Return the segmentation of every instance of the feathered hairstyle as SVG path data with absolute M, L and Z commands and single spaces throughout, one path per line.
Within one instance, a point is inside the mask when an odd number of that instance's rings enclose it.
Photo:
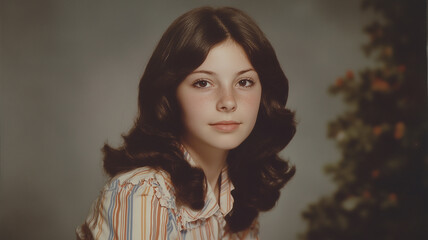
M 244 49 L 252 65 L 258 74 L 262 85 L 262 97 L 256 124 L 251 134 L 241 145 L 230 151 L 227 159 L 229 176 L 235 188 L 232 192 L 234 199 L 233 209 L 226 217 L 228 231 L 237 232 L 248 228 L 261 211 L 270 210 L 278 200 L 281 189 L 295 173 L 295 169 L 277 155 L 290 141 L 295 133 L 294 113 L 285 108 L 288 96 L 288 81 L 281 68 L 273 48 L 263 33 L 251 18 L 238 9 L 227 7 L 219 8 L 203 7 L 189 11 L 175 20 L 163 35 L 148 63 L 139 85 L 139 112 L 134 126 L 127 135 L 123 135 L 124 144 L 116 149 L 104 144 L 104 170 L 111 176 L 143 166 L 148 166 L 168 172 L 175 189 L 177 202 L 195 209 L 203 209 L 206 190 L 204 184 L 204 174 L 201 169 L 191 167 L 183 156 L 179 143 L 181 126 L 180 109 L 177 103 L 176 90 L 181 81 L 195 69 L 203 63 L 209 52 L 214 46 L 228 39 L 232 39 Z

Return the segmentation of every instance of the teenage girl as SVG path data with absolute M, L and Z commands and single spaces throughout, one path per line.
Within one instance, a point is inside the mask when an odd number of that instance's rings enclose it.
M 162 37 L 148 63 L 139 85 L 139 112 L 133 128 L 125 135 L 123 145 L 117 148 L 104 145 L 104 168 L 111 178 L 94 204 L 86 221 L 77 231 L 78 239 L 258 239 L 258 213 L 272 209 L 279 197 L 281 189 L 295 173 L 295 169 L 277 155 L 291 140 L 295 132 L 294 114 L 285 107 L 288 95 L 288 83 L 271 45 L 254 21 L 243 12 L 233 8 L 216 8 L 204 7 L 189 11 L 175 20 Z

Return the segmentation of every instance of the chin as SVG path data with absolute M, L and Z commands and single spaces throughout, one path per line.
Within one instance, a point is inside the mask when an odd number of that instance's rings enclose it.
M 240 145 L 245 139 L 241 140 L 225 140 L 219 141 L 215 143 L 212 144 L 212 146 L 217 148 L 219 149 L 226 150 L 230 150 L 234 149 Z

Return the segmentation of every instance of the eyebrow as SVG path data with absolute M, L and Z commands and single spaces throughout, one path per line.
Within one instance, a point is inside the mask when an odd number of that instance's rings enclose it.
M 202 73 L 210 75 L 215 75 L 213 76 L 217 75 L 216 73 L 211 71 L 205 70 L 196 70 L 198 71 L 194 71 L 190 74 Z M 250 71 L 252 71 L 257 72 L 252 68 L 248 68 L 250 69 L 246 69 L 238 72 L 237 75 L 238 76 Z

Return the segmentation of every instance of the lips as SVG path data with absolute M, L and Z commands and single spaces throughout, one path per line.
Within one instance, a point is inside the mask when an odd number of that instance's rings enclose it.
M 241 123 L 240 122 L 232 121 L 222 121 L 214 123 L 208 125 L 212 126 L 215 129 L 221 132 L 231 132 L 237 129 Z

